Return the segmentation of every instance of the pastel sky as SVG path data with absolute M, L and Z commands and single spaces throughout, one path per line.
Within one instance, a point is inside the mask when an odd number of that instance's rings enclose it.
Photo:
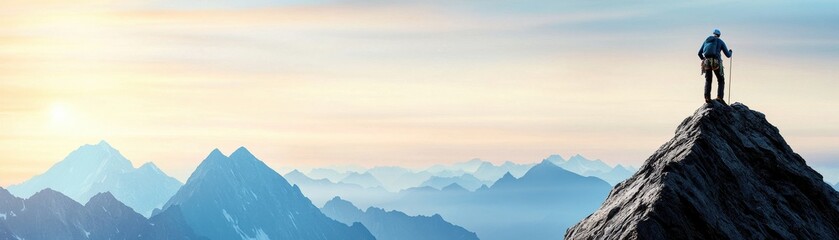
M 835 1 L 646 1 L 637 4 L 630 1 L 260 1 L 110 1 L 4 0 L 0 5 L 0 186 L 20 182 L 42 172 L 81 145 L 106 140 L 137 165 L 152 161 L 182 182 L 214 147 L 228 153 L 243 145 L 277 170 L 342 165 L 396 165 L 417 168 L 478 158 L 493 161 L 535 162 L 555 152 L 564 156 L 578 153 L 608 162 L 638 166 L 672 135 L 677 125 L 703 103 L 697 53 L 701 41 L 717 26 L 733 53 L 733 99 L 765 113 L 791 144 L 811 165 L 821 168 L 830 182 L 839 181 L 839 106 L 837 70 L 839 63 L 839 3 Z

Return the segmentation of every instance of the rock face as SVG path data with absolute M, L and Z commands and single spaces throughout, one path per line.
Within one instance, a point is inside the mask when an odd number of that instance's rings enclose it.
M 305 197 L 297 186 L 290 185 L 284 178 L 255 157 L 246 148 L 239 148 L 228 157 L 216 149 L 198 166 L 186 183 L 165 205 L 164 211 L 179 207 L 188 225 L 200 235 L 215 239 L 293 239 L 297 240 L 312 239 L 351 239 L 356 240 L 375 239 L 362 224 L 346 225 L 327 217 Z
M 791 149 L 777 129 L 767 121 L 764 115 L 738 102 L 730 106 L 715 102 L 704 105 L 679 125 L 673 138 L 652 155 L 635 175 L 614 187 L 609 196 L 599 209 L 567 231 L 565 239 L 839 239 L 839 194 L 822 180 L 822 176 L 808 166 L 802 158 Z
M 478 238 L 476 234 L 458 226 L 452 224 L 444 220 L 440 215 L 436 214 L 430 217 L 426 216 L 409 216 L 404 213 L 397 211 L 386 211 L 382 209 L 371 207 L 364 211 L 358 208 L 351 203 L 338 197 L 335 197 L 324 205 L 322 212 L 332 218 L 346 224 L 351 224 L 355 222 L 360 222 L 368 227 L 377 240 L 431 240 L 435 239 L 444 240 L 477 240 Z

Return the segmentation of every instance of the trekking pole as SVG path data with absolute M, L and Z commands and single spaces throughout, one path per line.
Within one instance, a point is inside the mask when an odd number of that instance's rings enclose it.
M 729 70 L 729 99 L 728 103 L 731 103 L 731 93 L 733 86 L 733 56 L 732 56 L 728 59 L 730 59 Z

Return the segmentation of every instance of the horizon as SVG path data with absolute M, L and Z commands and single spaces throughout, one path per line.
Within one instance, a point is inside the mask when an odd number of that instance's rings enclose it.
M 362 1 L 269 2 L 247 1 L 232 3 L 188 1 L 82 1 L 70 3 L 19 0 L 0 3 L 0 149 L 0 187 L 16 184 L 42 173 L 80 146 L 106 140 L 136 166 L 149 161 L 182 182 L 212 149 L 231 150 L 244 145 L 275 170 L 351 165 L 416 168 L 481 159 L 496 164 L 504 162 L 532 163 L 556 153 L 566 158 L 576 153 L 614 165 L 639 167 L 656 149 L 671 138 L 677 125 L 703 104 L 696 49 L 713 28 L 721 28 L 722 38 L 734 51 L 731 98 L 765 114 L 795 150 L 830 183 L 839 182 L 839 115 L 835 66 L 839 61 L 839 34 L 836 30 L 839 6 L 832 1 L 784 2 L 769 1 L 676 3 L 664 1 L 642 3 L 606 2 L 500 1 L 472 2 L 412 1 L 393 3 Z
M 441 163 L 435 163 L 431 165 L 418 167 L 414 168 L 395 165 L 380 165 L 372 166 L 350 165 L 342 165 L 316 166 L 309 168 L 292 168 L 284 166 L 274 166 L 268 161 L 260 157 L 258 153 L 254 153 L 245 146 L 239 146 L 233 150 L 227 151 L 217 148 L 210 150 L 200 158 L 204 160 L 214 152 L 217 151 L 224 156 L 228 157 L 237 150 L 242 149 L 252 154 L 259 160 L 264 162 L 274 171 L 283 176 L 292 171 L 297 171 L 306 174 L 314 169 L 330 169 L 346 173 L 364 173 L 371 169 L 379 167 L 397 167 L 416 172 L 426 171 L 433 167 L 438 165 L 449 166 L 453 164 L 464 163 L 476 160 L 483 162 L 487 162 L 497 166 L 510 162 L 517 164 L 538 164 L 552 156 L 560 156 L 562 160 L 567 161 L 572 158 L 579 156 L 586 160 L 603 162 L 609 166 L 614 168 L 620 165 L 625 168 L 633 169 L 637 169 L 638 166 L 611 163 L 600 159 L 591 159 L 582 154 L 578 153 L 568 155 L 556 154 L 552 154 L 541 159 L 529 162 L 525 161 L 521 162 L 503 161 L 492 161 L 480 158 L 475 158 L 443 164 Z M 104 143 L 109 147 L 119 152 L 122 156 L 126 154 L 106 140 L 101 140 L 96 143 L 89 143 L 81 145 L 67 154 L 65 157 L 70 155 L 75 151 L 83 147 L 94 146 L 98 146 Z M 147 164 L 151 164 L 156 167 L 161 168 L 154 161 L 138 162 L 126 157 L 127 161 L 131 162 L 133 168 L 139 168 Z M 168 173 L 164 169 L 159 169 L 167 175 L 176 179 L 182 183 L 185 183 L 192 173 L 185 176 L 174 176 Z M 0 188 L 4 188 L 23 183 L 23 182 L 6 184 L 0 184 Z M 64 158 L 53 163 L 56 164 L 64 160 Z M 45 168 L 44 172 L 49 170 Z M 197 163 L 194 168 L 198 167 Z

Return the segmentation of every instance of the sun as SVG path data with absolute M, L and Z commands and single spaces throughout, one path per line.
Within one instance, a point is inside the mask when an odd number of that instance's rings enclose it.
M 71 115 L 69 107 L 65 104 L 61 103 L 53 103 L 50 108 L 50 114 L 51 120 L 53 124 L 68 124 L 71 120 Z

